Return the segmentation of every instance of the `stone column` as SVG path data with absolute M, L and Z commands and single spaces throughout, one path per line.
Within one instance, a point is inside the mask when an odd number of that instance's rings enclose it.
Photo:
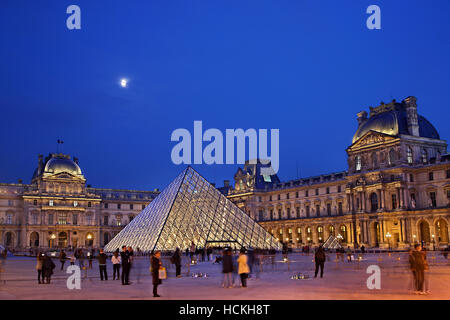
M 381 189 L 377 189 L 378 205 L 378 210 L 382 209 L 382 202 Z
M 366 200 L 365 191 L 363 191 L 362 190 L 361 195 L 362 211 L 365 212 L 366 212 Z
M 401 196 L 401 191 L 399 187 L 397 187 L 396 190 L 398 205 L 397 203 L 397 208 L 402 208 L 403 206 L 403 200 Z
M 381 209 L 384 210 L 385 210 L 385 190 L 383 189 L 381 189 Z
M 348 208 L 347 212 L 350 213 L 351 213 L 351 196 L 348 192 L 347 197 L 347 208 Z
M 402 188 L 403 192 L 404 204 L 405 208 L 409 209 L 410 207 L 410 198 L 409 193 L 406 188 Z

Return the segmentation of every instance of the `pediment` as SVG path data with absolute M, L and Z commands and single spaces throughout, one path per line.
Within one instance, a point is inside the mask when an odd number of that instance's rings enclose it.
M 357 149 L 368 146 L 373 146 L 395 141 L 397 138 L 394 136 L 383 133 L 378 132 L 376 131 L 370 130 L 349 147 L 348 148 L 349 150 L 353 149 Z

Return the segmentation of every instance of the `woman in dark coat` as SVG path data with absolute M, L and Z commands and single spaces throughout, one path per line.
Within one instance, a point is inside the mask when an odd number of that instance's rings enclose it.
M 44 257 L 42 271 L 43 278 L 43 282 L 49 284 L 51 279 L 51 275 L 53 274 L 53 270 L 55 267 L 55 265 L 52 260 L 49 256 L 45 255 Z
M 316 278 L 320 267 L 320 276 L 322 279 L 323 275 L 324 263 L 325 263 L 326 257 L 325 250 L 324 252 L 322 245 L 321 247 L 320 245 L 315 254 L 315 274 L 314 278 Z
M 175 264 L 176 270 L 176 276 L 177 278 L 181 277 L 181 253 L 179 248 L 176 248 L 175 252 L 172 257 L 173 264 Z
M 157 290 L 158 285 L 162 283 L 160 278 L 159 280 L 159 270 L 162 265 L 161 261 L 160 260 L 161 255 L 160 251 L 156 251 L 154 255 L 152 255 L 151 260 L 152 279 L 153 287 L 153 296 L 156 297 L 160 297 L 160 295 L 158 295 Z

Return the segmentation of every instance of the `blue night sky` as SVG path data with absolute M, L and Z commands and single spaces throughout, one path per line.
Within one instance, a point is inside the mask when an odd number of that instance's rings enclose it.
M 419 1 L 343 0 L 222 1 L 216 0 L 124 1 L 0 0 L 0 149 L 0 182 L 16 182 L 19 177 L 28 183 L 37 164 L 37 155 L 56 151 L 56 139 L 63 138 L 62 152 L 79 157 L 81 169 L 92 186 L 151 190 L 164 187 L 185 167 L 173 165 L 169 154 L 175 143 L 170 141 L 171 132 L 179 127 L 193 131 L 193 120 L 202 120 L 204 129 L 280 128 L 280 179 L 297 179 L 297 164 L 302 177 L 348 169 L 345 148 L 349 146 L 357 126 L 356 113 L 371 106 L 412 95 L 418 97 L 418 112 L 432 122 L 444 140 L 450 138 L 449 114 L 450 54 L 450 0 Z M 221 186 L 224 179 L 232 179 L 238 165 L 196 165 L 196 169 L 209 180 Z M 81 30 L 71 31 L 66 28 L 66 9 L 72 3 L 81 7 Z M 368 30 L 366 8 L 373 3 L 381 7 L 381 30 Z M 128 88 L 121 88 L 118 81 L 123 77 L 130 79 Z

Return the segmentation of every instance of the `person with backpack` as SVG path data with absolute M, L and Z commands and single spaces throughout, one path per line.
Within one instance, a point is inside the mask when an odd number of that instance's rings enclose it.
M 315 274 L 314 278 L 316 278 L 320 267 L 320 277 L 323 278 L 323 274 L 324 264 L 326 260 L 326 256 L 325 251 L 324 251 L 322 246 L 319 246 L 319 247 L 315 253 Z

